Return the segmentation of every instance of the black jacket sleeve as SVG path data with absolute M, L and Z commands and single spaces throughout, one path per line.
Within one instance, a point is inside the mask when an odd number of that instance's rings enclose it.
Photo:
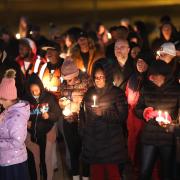
M 49 111 L 49 120 L 55 122 L 59 120 L 62 116 L 62 112 L 56 99 L 53 95 L 50 99 L 50 103 L 49 106 L 50 104 Z

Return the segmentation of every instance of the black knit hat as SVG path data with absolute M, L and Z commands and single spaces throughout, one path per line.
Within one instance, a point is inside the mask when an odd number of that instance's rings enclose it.
M 157 60 L 153 62 L 149 68 L 148 72 L 148 76 L 153 75 L 163 75 L 167 77 L 167 76 L 171 74 L 171 69 L 169 65 L 163 61 L 161 60 Z

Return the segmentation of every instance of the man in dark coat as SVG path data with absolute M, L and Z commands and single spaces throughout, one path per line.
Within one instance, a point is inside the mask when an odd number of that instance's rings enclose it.
M 129 52 L 130 50 L 128 41 L 123 39 L 120 39 L 116 41 L 115 46 L 114 52 L 115 52 L 116 59 L 113 64 L 114 69 L 113 73 L 114 85 L 121 88 L 124 92 L 127 83 L 131 75 L 133 74 L 134 70 L 133 60 L 129 57 Z

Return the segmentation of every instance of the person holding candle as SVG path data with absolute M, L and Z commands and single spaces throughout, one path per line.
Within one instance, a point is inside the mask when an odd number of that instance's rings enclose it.
M 0 84 L 0 103 L 5 109 L 0 115 L 0 180 L 29 180 L 29 176 L 27 162 L 27 153 L 25 145 L 25 141 L 27 133 L 27 124 L 30 114 L 30 107 L 28 102 L 19 100 L 17 96 L 17 90 L 15 84 L 15 71 L 12 69 L 8 69 L 5 74 L 5 75 Z
M 38 74 L 42 82 L 45 89 L 52 93 L 59 99 L 60 93 L 61 77 L 61 72 L 60 70 L 63 63 L 64 59 L 60 58 L 60 48 L 58 44 L 54 42 L 50 42 L 40 48 L 44 51 L 45 51 L 45 57 L 47 61 L 48 62 L 44 64 L 40 67 L 39 74 Z
M 173 132 L 168 130 L 168 124 L 175 123 L 177 119 L 180 106 L 179 104 L 180 94 L 180 89 L 178 85 L 173 78 L 169 77 L 171 70 L 165 62 L 161 61 L 154 61 L 150 67 L 148 73 L 148 81 L 144 85 L 140 93 L 140 97 L 135 110 L 136 114 L 139 118 L 144 120 L 146 123 L 141 135 L 142 150 L 141 151 L 141 162 L 142 160 L 140 178 L 142 180 L 150 180 L 151 178 L 153 168 L 157 159 L 160 158 L 160 164 L 161 170 L 160 174 L 162 179 L 168 180 L 172 179 L 173 154 L 174 140 L 174 136 Z
M 39 167 L 41 167 L 43 178 L 43 180 L 52 180 L 53 176 L 52 156 L 53 146 L 55 144 L 56 136 L 56 131 L 54 128 L 54 124 L 61 116 L 61 111 L 55 96 L 44 89 L 42 82 L 36 74 L 32 74 L 29 79 L 28 82 L 27 95 L 26 93 L 25 99 L 30 102 L 31 110 L 31 114 L 30 119 L 28 122 L 28 131 L 29 133 L 26 142 L 27 147 L 33 154 L 36 165 L 37 179 L 39 180 L 40 176 L 40 171 Z M 28 160 L 31 161 L 31 159 Z
M 79 162 L 81 150 L 81 139 L 78 132 L 78 118 L 79 114 L 80 104 L 83 98 L 84 94 L 87 90 L 89 82 L 79 73 L 79 70 L 73 61 L 72 57 L 68 57 L 64 62 L 62 66 L 61 71 L 63 79 L 64 80 L 62 85 L 61 86 L 61 97 L 59 101 L 59 105 L 63 110 L 63 119 L 61 127 L 62 134 L 63 134 L 66 146 L 66 152 L 68 152 L 70 157 L 69 156 L 70 162 L 69 161 L 70 166 L 70 171 L 73 178 L 73 180 L 79 180 L 80 178 L 80 164 Z M 84 163 L 83 165 L 83 170 L 82 174 L 83 176 L 83 180 L 88 179 L 89 174 L 88 170 L 89 168 Z
M 90 76 L 92 71 L 93 64 L 100 58 L 104 57 L 104 52 L 96 45 L 95 44 L 92 38 L 91 39 L 88 33 L 84 31 L 80 31 L 78 35 L 77 41 L 77 45 L 76 46 L 72 48 L 71 56 L 72 56 L 77 67 L 82 71 L 84 71 L 85 70 L 88 76 Z
M 94 82 L 94 86 L 89 88 L 85 95 L 81 106 L 80 113 L 80 132 L 82 139 L 82 159 L 90 165 L 91 179 L 94 180 L 104 180 L 106 171 L 108 174 L 109 180 L 120 180 L 119 164 L 124 164 L 127 160 L 127 144 L 123 129 L 126 122 L 128 111 L 128 107 L 125 95 L 122 90 L 117 87 L 113 86 L 112 81 L 112 74 L 110 70 L 106 59 L 101 59 L 96 62 L 93 68 L 92 77 Z

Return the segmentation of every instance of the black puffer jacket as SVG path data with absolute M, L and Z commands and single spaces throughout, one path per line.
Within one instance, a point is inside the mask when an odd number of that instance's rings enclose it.
M 156 85 L 149 81 L 145 84 L 141 92 L 139 101 L 135 109 L 136 114 L 139 118 L 143 119 L 143 113 L 144 109 L 148 107 L 153 107 L 155 111 L 156 110 L 167 111 L 170 115 L 173 121 L 177 120 L 178 116 L 178 111 L 180 111 L 180 88 L 178 84 L 172 80 L 169 80 L 164 84 L 160 87 L 157 87 Z M 173 133 L 169 132 L 167 132 L 167 129 L 162 127 L 153 119 L 147 122 L 145 126 L 142 133 L 142 143 L 154 145 L 172 145 L 173 143 Z
M 121 89 L 113 86 L 111 86 L 101 89 L 97 89 L 94 87 L 90 88 L 85 95 L 80 111 L 80 130 L 82 137 L 82 157 L 85 162 L 92 163 L 114 163 L 118 164 L 127 161 L 127 152 L 126 139 L 123 131 L 123 127 L 126 122 L 128 110 L 127 102 L 124 94 Z M 97 116 L 93 111 L 91 106 L 93 103 L 92 96 L 97 94 L 97 100 L 98 106 L 102 108 L 103 112 L 102 116 Z

